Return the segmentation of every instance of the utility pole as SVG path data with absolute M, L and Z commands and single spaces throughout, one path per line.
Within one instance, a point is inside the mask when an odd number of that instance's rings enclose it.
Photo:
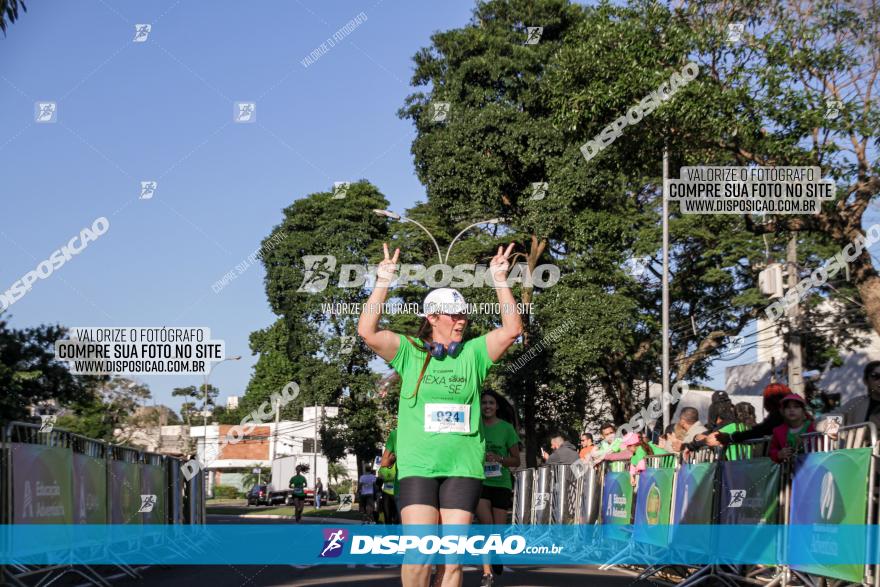
M 318 410 L 317 397 L 315 403 L 314 422 L 313 459 L 313 479 L 315 480 L 313 483 L 317 481 L 317 450 L 318 428 Z
M 662 241 L 663 255 L 662 278 L 662 389 L 661 398 L 663 429 L 665 431 L 670 422 L 669 406 L 668 401 L 670 394 L 669 335 L 669 227 L 668 192 L 669 170 L 669 154 L 667 145 L 664 141 L 663 156 L 662 225 Z
M 803 397 L 805 393 L 802 372 L 803 352 L 800 333 L 800 306 L 798 301 L 790 306 L 789 319 L 789 343 L 787 367 L 789 388 L 795 393 Z M 797 265 L 797 231 L 793 231 L 787 245 L 788 287 L 790 292 L 795 289 L 799 280 Z

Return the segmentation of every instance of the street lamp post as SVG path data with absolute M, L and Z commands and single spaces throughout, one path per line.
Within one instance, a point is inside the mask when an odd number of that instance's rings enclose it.
M 456 236 L 452 241 L 449 246 L 444 260 L 444 264 L 448 261 L 448 257 L 454 244 L 465 232 L 471 228 L 478 226 L 482 224 L 497 224 L 504 219 L 498 218 L 494 218 L 487 220 L 481 221 L 470 225 L 465 228 L 460 232 Z
M 239 360 L 243 357 L 236 355 L 235 356 L 227 357 L 217 362 L 213 363 L 206 374 L 205 374 L 203 386 L 204 397 L 203 406 L 203 447 L 202 456 L 204 461 L 207 461 L 206 455 L 207 451 L 207 414 L 208 392 L 208 383 L 210 375 L 216 366 L 225 361 L 235 360 Z M 207 462 L 203 463 L 205 469 L 207 469 Z M 207 479 L 211 479 L 209 475 Z
M 416 220 L 402 216 L 398 214 L 388 210 L 374 209 L 373 212 L 380 216 L 384 216 L 395 220 L 399 220 L 402 222 L 411 222 L 419 227 L 430 237 L 436 248 L 440 264 L 444 263 L 439 245 L 434 237 L 429 230 Z

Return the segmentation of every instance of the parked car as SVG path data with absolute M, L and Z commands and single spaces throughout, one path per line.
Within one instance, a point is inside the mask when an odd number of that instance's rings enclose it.
M 283 489 L 285 490 L 272 491 L 269 495 L 269 505 L 279 505 L 281 504 L 288 505 L 293 505 L 293 489 Z M 314 505 L 314 489 L 306 489 L 305 492 L 304 504 L 309 505 Z
M 249 506 L 270 505 L 268 486 L 266 485 L 256 485 L 247 493 L 247 505 Z

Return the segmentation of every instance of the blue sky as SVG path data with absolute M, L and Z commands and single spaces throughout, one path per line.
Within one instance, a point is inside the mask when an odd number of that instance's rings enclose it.
M 101 215 L 110 219 L 110 230 L 16 302 L 6 316 L 16 328 L 54 322 L 68 326 L 208 326 L 213 338 L 225 340 L 227 355 L 243 354 L 242 361 L 223 363 L 211 377 L 223 397 L 243 394 L 256 358 L 249 353 L 248 335 L 274 321 L 264 294 L 262 265 L 256 264 L 216 294 L 210 286 L 249 256 L 282 218 L 282 208 L 312 192 L 330 190 L 334 182 L 367 179 L 379 187 L 399 212 L 426 196 L 414 173 L 410 148 L 414 135 L 412 124 L 395 115 L 409 93 L 413 54 L 430 44 L 431 33 L 467 24 L 474 0 L 412 4 L 391 0 L 328 3 L 266 1 L 251 5 L 226 1 L 206 4 L 167 0 L 148 2 L 97 0 L 74 0 L 55 3 L 28 2 L 28 10 L 0 41 L 0 127 L 0 155 L 3 159 L 3 212 L 0 216 L 1 292 Z M 156 402 L 180 407 L 170 389 L 200 383 L 199 375 L 138 377 L 150 385 Z M 307 68 L 300 61 L 361 12 L 367 19 Z M 717 361 L 710 370 L 711 384 L 723 388 L 724 366 L 754 361 L 754 349 L 729 362 Z M 34 103 L 53 100 L 58 106 L 56 124 L 35 123 Z M 234 102 L 256 102 L 256 122 L 246 125 L 233 122 Z M 141 180 L 159 182 L 153 199 L 139 200 Z M 136 24 L 149 23 L 152 28 L 145 43 L 133 43 Z
M 210 286 L 254 251 L 282 217 L 282 208 L 312 192 L 331 190 L 334 181 L 369 179 L 400 211 L 426 196 L 415 175 L 410 151 L 414 128 L 395 114 L 411 89 L 412 55 L 429 43 L 433 32 L 467 24 L 473 0 L 412 5 L 392 0 L 353 2 L 218 2 L 209 4 L 172 1 L 77 0 L 57 3 L 27 2 L 28 10 L 0 41 L 0 128 L 0 155 L 4 159 L 3 212 L 0 216 L 0 292 L 6 289 L 95 219 L 105 215 L 111 222 L 109 231 L 18 300 L 5 315 L 16 328 L 52 322 L 70 326 L 209 326 L 213 337 L 225 340 L 227 355 L 242 354 L 243 361 L 222 363 L 210 378 L 224 396 L 243 393 L 255 361 L 248 347 L 248 334 L 273 322 L 263 287 L 264 270 L 258 263 L 216 294 Z M 201 383 L 198 376 L 143 376 L 157 402 L 179 407 L 170 394 L 172 387 Z M 367 19 L 307 68 L 300 61 L 361 12 Z M 235 101 L 256 101 L 256 123 L 240 125 L 232 121 Z M 58 106 L 56 124 L 36 124 L 33 103 L 54 100 Z M 142 180 L 158 181 L 153 199 L 138 200 Z M 153 26 L 145 43 L 133 43 L 136 23 Z

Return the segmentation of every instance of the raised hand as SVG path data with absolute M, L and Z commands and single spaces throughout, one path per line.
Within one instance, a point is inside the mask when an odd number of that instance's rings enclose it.
M 398 267 L 398 262 L 400 250 L 396 247 L 393 257 L 390 257 L 388 243 L 383 243 L 384 255 L 384 260 L 379 265 L 377 269 L 377 286 L 382 287 L 386 287 L 395 280 Z
M 496 283 L 505 282 L 510 268 L 509 258 L 516 243 L 511 243 L 506 250 L 503 250 L 503 246 L 499 246 L 496 254 L 490 262 L 489 267 L 490 273 Z

